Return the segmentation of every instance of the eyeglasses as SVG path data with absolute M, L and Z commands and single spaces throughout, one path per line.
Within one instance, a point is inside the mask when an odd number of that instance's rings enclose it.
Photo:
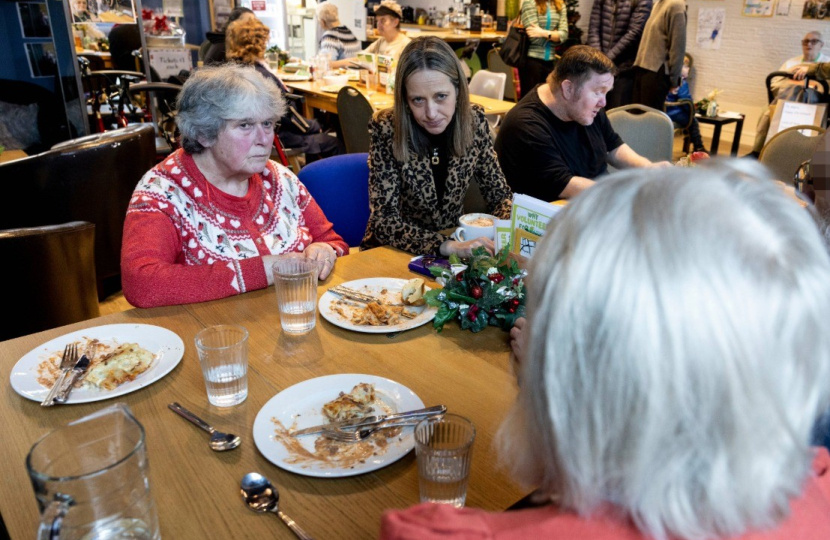
M 801 41 L 802 46 L 803 45 L 814 45 L 819 43 L 823 43 L 821 40 L 817 39 L 805 39 Z

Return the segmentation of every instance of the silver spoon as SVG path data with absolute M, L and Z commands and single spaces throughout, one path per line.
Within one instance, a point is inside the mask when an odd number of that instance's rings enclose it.
M 248 507 L 252 510 L 259 513 L 270 512 L 277 514 L 280 518 L 292 531 L 296 536 L 302 540 L 315 540 L 311 536 L 306 533 L 302 528 L 278 508 L 279 493 L 276 487 L 265 477 L 255 472 L 252 472 L 245 475 L 242 479 L 240 485 L 242 497 Z
M 216 430 L 194 414 L 176 402 L 167 405 L 170 409 L 197 426 L 211 434 L 209 444 L 210 448 L 215 451 L 225 451 L 237 448 L 241 443 L 240 437 L 236 435 L 223 433 Z

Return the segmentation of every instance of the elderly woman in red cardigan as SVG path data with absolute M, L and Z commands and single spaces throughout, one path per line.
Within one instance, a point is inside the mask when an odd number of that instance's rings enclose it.
M 275 120 L 281 117 L 286 106 L 277 87 L 251 67 L 228 65 L 200 69 L 189 78 L 178 97 L 177 124 L 181 133 L 182 147 L 144 175 L 136 188 L 126 216 L 122 254 L 122 280 L 124 295 L 133 306 L 149 307 L 207 301 L 263 288 L 273 283 L 270 266 L 278 253 L 301 252 L 318 262 L 320 279 L 325 279 L 332 270 L 337 257 L 348 253 L 348 247 L 294 173 L 269 159 L 273 141 Z

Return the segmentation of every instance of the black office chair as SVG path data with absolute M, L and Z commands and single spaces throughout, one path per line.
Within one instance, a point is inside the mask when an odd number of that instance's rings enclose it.
M 0 164 L 0 187 L 5 195 L 0 200 L 0 229 L 7 229 L 56 224 L 81 220 L 96 224 L 95 257 L 100 299 L 120 289 L 120 256 L 124 221 L 128 205 L 134 190 L 141 177 L 155 164 L 154 130 L 150 124 L 142 124 L 77 139 L 58 145 L 55 149 L 33 156 Z M 20 204 L 29 200 L 31 204 Z
M 0 326 L 0 341 L 9 339 L 97 317 L 100 313 L 96 290 L 96 279 L 94 257 L 95 226 L 87 222 L 76 221 L 58 225 L 4 230 L 0 230 L 0 250 L 6 254 L 5 263 L 0 266 L 0 277 L 7 285 L 4 292 L 4 305 L 10 310 Z
M 343 140 L 347 153 L 367 153 L 369 150 L 370 138 L 368 126 L 374 112 L 371 105 L 365 96 L 351 86 L 344 86 L 337 94 L 337 108 Z
M 765 82 L 767 91 L 768 101 L 771 104 L 775 98 L 772 86 L 773 80 L 778 78 L 793 79 L 793 74 L 786 71 L 776 71 L 769 74 L 766 78 Z M 819 101 L 822 103 L 830 103 L 830 84 L 824 80 L 819 80 L 809 77 L 804 80 L 804 87 L 807 88 L 810 83 L 817 83 L 822 86 L 823 91 L 819 93 Z

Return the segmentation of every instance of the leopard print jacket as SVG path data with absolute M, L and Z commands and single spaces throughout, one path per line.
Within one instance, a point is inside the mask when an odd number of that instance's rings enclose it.
M 438 254 L 441 244 L 449 238 L 437 231 L 457 226 L 458 219 L 463 213 L 463 201 L 471 180 L 475 177 L 488 208 L 488 212 L 500 218 L 506 218 L 510 215 L 512 194 L 498 163 L 483 110 L 479 105 L 473 105 L 474 119 L 476 126 L 473 144 L 463 157 L 451 156 L 443 203 L 439 206 L 436 191 L 428 156 L 412 155 L 407 163 L 398 162 L 393 154 L 393 113 L 391 109 L 378 113 L 370 123 L 371 140 L 369 155 L 369 193 L 371 213 L 361 248 L 366 249 L 383 245 L 389 245 L 414 254 Z

